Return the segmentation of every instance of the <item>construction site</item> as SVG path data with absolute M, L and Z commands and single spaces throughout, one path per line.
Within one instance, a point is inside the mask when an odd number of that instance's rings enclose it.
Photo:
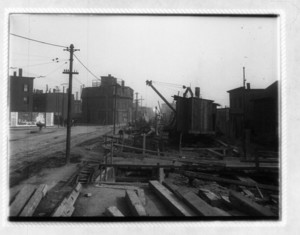
M 164 115 L 160 108 L 156 108 L 154 117 L 148 120 L 136 117 L 132 123 L 106 125 L 86 125 L 82 124 L 71 126 L 69 157 L 66 161 L 66 129 L 61 127 L 48 127 L 38 131 L 36 127 L 11 128 L 9 140 L 10 149 L 9 154 L 10 194 L 9 203 L 9 221 L 107 221 L 194 220 L 200 221 L 205 220 L 278 220 L 281 214 L 280 187 L 280 161 L 278 148 L 251 142 L 245 124 L 245 115 L 242 124 L 242 138 L 238 141 L 233 141 L 225 135 L 221 135 L 216 120 L 219 120 L 217 104 L 210 100 L 201 97 L 199 88 L 184 87 L 185 91 L 182 95 L 174 95 L 174 103 L 170 103 L 148 79 L 146 83 L 168 107 L 170 115 Z M 244 86 L 243 93 L 248 92 Z

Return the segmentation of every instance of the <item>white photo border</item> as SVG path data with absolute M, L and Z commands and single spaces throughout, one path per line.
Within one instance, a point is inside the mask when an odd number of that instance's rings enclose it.
M 93 9 L 87 8 L 77 8 L 73 9 L 65 8 L 9 8 L 4 10 L 3 45 L 4 50 L 3 57 L 3 71 L 2 75 L 5 82 L 2 83 L 0 95 L 2 111 L 0 115 L 0 119 L 2 124 L 0 129 L 2 138 L 1 145 L 2 154 L 1 167 L 1 207 L 0 214 L 2 227 L 25 227 L 32 226 L 79 227 L 92 226 L 105 228 L 120 227 L 124 228 L 134 226 L 138 228 L 141 226 L 150 228 L 155 224 L 156 227 L 166 227 L 176 230 L 177 226 L 200 227 L 207 227 L 218 228 L 223 227 L 227 228 L 232 227 L 249 227 L 253 226 L 260 227 L 282 227 L 286 225 L 287 221 L 286 182 L 287 164 L 286 155 L 287 141 L 286 122 L 287 116 L 286 99 L 287 95 L 286 74 L 286 28 L 285 11 L 276 9 L 256 10 L 233 9 L 229 10 L 205 9 L 184 9 L 180 10 L 176 9 L 133 9 L 97 8 Z M 9 16 L 12 14 L 51 14 L 94 15 L 146 15 L 185 16 L 253 16 L 261 17 L 264 16 L 276 16 L 278 21 L 278 48 L 279 94 L 279 121 L 280 151 L 280 184 L 281 204 L 279 221 L 200 221 L 182 222 L 178 221 L 174 222 L 111 222 L 15 222 L 8 222 L 8 197 L 9 199 L 8 180 L 9 167 L 8 158 L 8 137 L 9 129 L 7 103 L 8 105 L 8 92 L 7 79 L 9 75 L 8 69 L 9 43 Z

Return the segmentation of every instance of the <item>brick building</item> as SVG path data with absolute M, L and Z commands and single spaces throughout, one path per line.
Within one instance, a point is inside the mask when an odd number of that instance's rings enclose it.
M 58 92 L 54 90 L 52 91 L 54 92 L 43 93 L 37 92 L 33 93 L 33 111 L 36 112 L 43 112 L 54 113 L 54 122 L 55 124 L 60 123 L 67 118 L 68 97 L 67 93 Z M 72 112 L 72 116 L 74 116 L 75 112 L 75 110 L 78 111 L 78 103 L 75 107 L 75 103 L 74 96 L 72 93 Z
M 9 106 L 10 108 L 10 112 L 30 112 L 32 111 L 33 99 L 33 91 L 34 77 L 23 77 L 22 70 L 23 69 L 19 69 L 19 73 L 17 77 L 17 72 L 14 72 L 13 76 L 10 76 L 9 83 L 9 91 L 10 102 Z
M 101 76 L 101 84 L 97 83 L 94 87 L 83 88 L 81 97 L 82 99 L 82 116 L 83 122 L 87 123 L 107 125 L 113 124 L 114 118 L 114 113 L 116 114 L 116 123 L 118 124 L 131 122 L 132 120 L 133 91 L 130 87 L 125 86 L 125 82 L 123 80 L 121 85 L 117 83 L 117 78 L 110 75 L 106 76 Z M 114 111 L 115 107 L 116 102 L 116 108 L 115 113 Z

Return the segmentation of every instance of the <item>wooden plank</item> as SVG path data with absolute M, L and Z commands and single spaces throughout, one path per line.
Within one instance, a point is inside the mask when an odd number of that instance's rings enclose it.
M 142 205 L 146 206 L 144 205 L 146 205 L 146 201 L 145 194 L 143 189 L 138 188 L 136 191 L 139 198 L 142 203 Z
M 20 214 L 20 216 L 25 217 L 27 217 L 32 216 L 35 210 L 42 199 L 46 194 L 48 189 L 47 185 L 43 184 L 41 184 L 36 190 L 24 208 Z
M 220 153 L 215 151 L 216 150 L 210 149 L 208 147 L 207 151 L 214 154 L 215 155 L 216 155 L 221 159 L 223 159 L 224 155 Z
M 138 197 L 136 193 L 132 190 L 126 190 L 126 193 L 125 198 L 128 205 L 131 211 L 134 216 L 147 216 L 147 215 L 146 211 Z
M 95 185 L 95 187 L 100 188 L 108 188 L 122 190 L 136 190 L 139 188 L 135 186 L 125 185 Z
M 30 198 L 33 194 L 36 189 L 36 186 L 27 184 L 29 185 L 24 186 L 18 194 L 15 199 L 12 203 L 10 207 L 10 216 L 18 216 L 21 212 Z
M 172 184 L 173 183 L 168 182 L 164 182 L 164 185 L 168 188 L 174 190 L 174 193 L 180 197 L 185 203 L 197 213 L 197 215 L 206 216 L 213 216 L 217 217 L 222 216 L 229 216 L 229 214 L 224 211 L 221 210 L 211 206 L 199 197 L 193 192 L 187 189 L 183 189 Z
M 189 210 L 186 205 L 179 200 L 174 194 L 162 185 L 157 181 L 149 181 L 149 185 L 155 192 L 164 202 L 170 209 L 175 215 L 182 216 L 194 216 L 197 215 L 190 210 Z
M 230 190 L 229 197 L 230 202 L 238 209 L 250 215 L 257 216 L 275 216 L 275 214 L 267 208 L 260 205 L 256 203 L 250 199 L 244 196 L 240 193 Z
M 249 187 L 256 187 L 256 185 L 260 188 L 262 189 L 274 191 L 279 191 L 279 187 L 277 186 L 267 185 L 261 184 L 257 184 L 250 182 L 243 182 L 243 181 L 227 179 L 219 177 L 214 176 L 210 176 L 193 172 L 187 171 L 177 171 L 180 173 L 184 175 L 184 176 L 201 179 L 205 179 L 206 180 L 220 182 L 230 184 L 239 185 L 243 185 Z
M 209 190 L 199 189 L 198 194 L 200 197 L 201 198 L 205 201 L 212 206 L 217 207 L 221 205 L 222 204 L 222 200 L 221 197 L 220 197 L 214 193 Z
M 80 193 L 80 191 L 82 187 L 81 183 L 78 183 L 67 198 L 65 198 L 55 210 L 53 214 L 52 213 L 52 217 L 70 217 L 75 209 L 73 205 L 74 205 Z
M 107 216 L 118 217 L 124 217 L 124 215 L 120 212 L 118 208 L 114 206 L 113 206 L 106 208 L 106 214 Z

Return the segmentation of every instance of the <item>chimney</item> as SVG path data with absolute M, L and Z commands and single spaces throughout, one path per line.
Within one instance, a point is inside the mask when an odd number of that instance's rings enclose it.
M 123 79 L 121 82 L 122 87 L 126 86 L 125 85 L 125 81 Z
M 76 92 L 76 100 L 78 100 L 78 92 Z
M 48 84 L 46 85 L 46 89 L 45 93 L 49 92 L 48 91 Z
M 250 90 L 250 83 L 247 83 L 247 90 Z
M 53 93 L 56 93 L 56 89 L 53 89 Z
M 49 90 L 49 93 L 51 93 L 51 87 Z
M 14 70 L 13 76 L 16 77 L 17 76 L 17 72 L 15 71 Z
M 195 96 L 196 98 L 200 98 L 200 87 L 195 87 Z
M 22 77 L 22 68 L 19 68 L 19 77 Z
M 108 74 L 108 77 L 111 77 L 111 74 Z

